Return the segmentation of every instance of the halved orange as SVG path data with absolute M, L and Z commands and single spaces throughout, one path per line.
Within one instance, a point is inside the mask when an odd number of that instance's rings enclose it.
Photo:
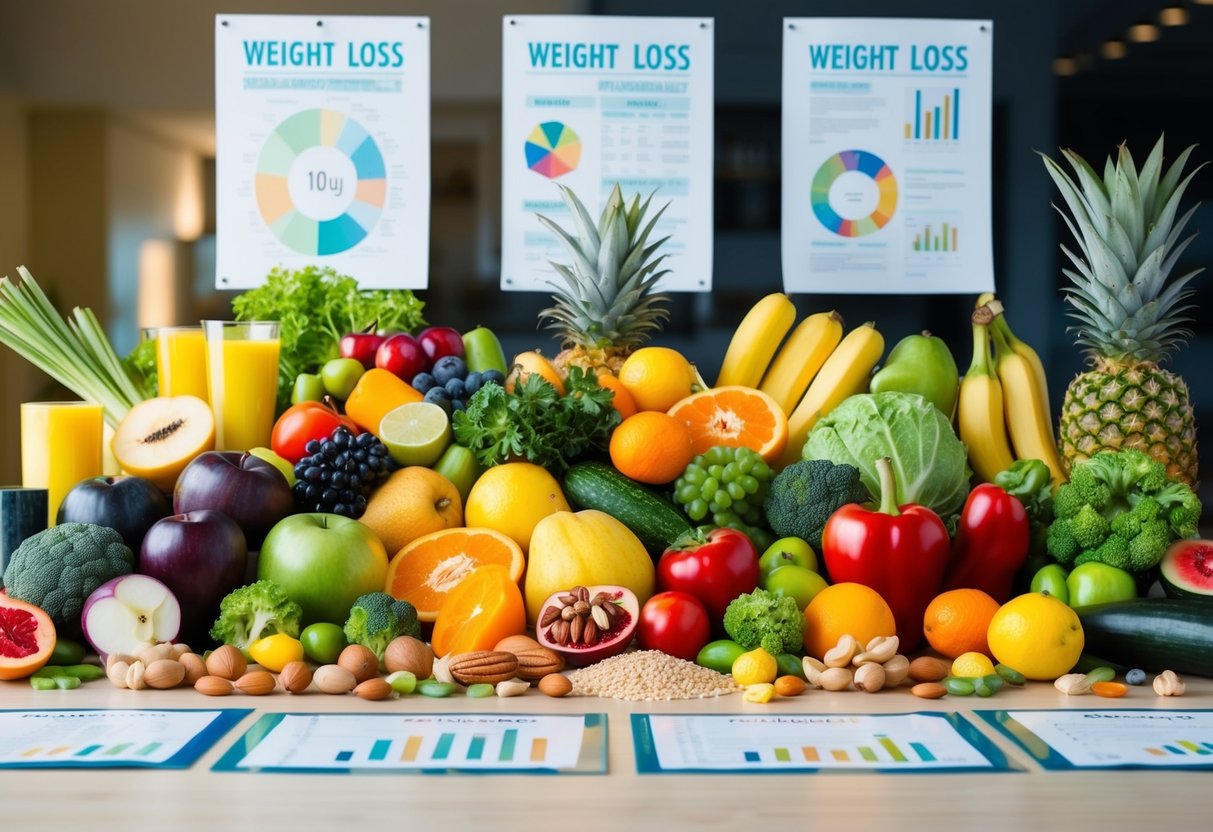
M 417 538 L 398 552 L 389 562 L 385 591 L 396 599 L 409 601 L 417 610 L 419 620 L 434 621 L 447 595 L 475 569 L 487 565 L 500 565 L 515 583 L 521 579 L 525 565 L 524 555 L 518 544 L 504 535 L 491 529 L 462 527 L 442 530 Z
M 434 626 L 431 642 L 436 655 L 442 657 L 449 654 L 491 650 L 503 638 L 524 633 L 526 628 L 526 614 L 524 601 L 516 582 L 503 566 L 490 564 L 475 569 L 449 593 L 442 604 Z
M 715 446 L 746 447 L 756 451 L 769 463 L 778 459 L 786 445 L 788 437 L 788 425 L 787 418 L 780 406 L 768 395 L 756 389 L 744 386 L 724 386 L 693 394 L 676 403 L 667 413 L 686 424 L 691 433 L 694 452 L 700 454 Z

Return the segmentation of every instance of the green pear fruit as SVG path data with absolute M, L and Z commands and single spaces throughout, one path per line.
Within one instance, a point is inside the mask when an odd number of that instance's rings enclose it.
M 873 393 L 892 391 L 918 394 L 928 400 L 950 419 L 954 413 L 959 390 L 959 374 L 955 360 L 943 340 L 924 331 L 904 338 L 891 351 L 885 364 L 871 379 L 869 390 Z

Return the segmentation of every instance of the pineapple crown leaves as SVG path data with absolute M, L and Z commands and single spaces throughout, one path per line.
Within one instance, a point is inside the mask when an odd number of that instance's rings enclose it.
M 1074 285 L 1063 291 L 1074 310 L 1069 314 L 1079 323 L 1076 341 L 1097 356 L 1159 361 L 1191 337 L 1191 331 L 1181 326 L 1192 319 L 1185 314 L 1194 308 L 1182 303 L 1193 295 L 1187 284 L 1203 270 L 1197 269 L 1167 282 L 1177 262 L 1196 234 L 1179 239 L 1198 205 L 1175 219 L 1184 193 L 1203 163 L 1185 176 L 1183 170 L 1195 146 L 1187 147 L 1164 173 L 1163 168 L 1164 137 L 1160 137 L 1139 172 L 1125 143 L 1119 146 L 1116 162 L 1106 159 L 1102 179 L 1084 159 L 1070 149 L 1061 153 L 1075 173 L 1073 179 L 1053 158 L 1040 154 L 1048 171 L 1070 211 L 1069 215 L 1055 205 L 1079 247 L 1079 254 L 1064 245 L 1060 247 L 1074 268 L 1062 270 Z
M 652 290 L 669 269 L 658 270 L 667 255 L 654 256 L 669 236 L 649 244 L 649 238 L 668 205 L 662 207 L 645 223 L 653 194 L 641 202 L 639 193 L 626 205 L 619 184 L 615 185 L 596 225 L 582 202 L 570 188 L 558 186 L 572 217 L 576 237 L 547 217 L 539 214 L 538 220 L 562 242 L 572 264 L 550 263 L 568 287 L 549 281 L 556 291 L 555 306 L 542 311 L 540 315 L 550 319 L 549 328 L 564 332 L 567 340 L 593 347 L 639 344 L 668 317 L 668 311 L 658 305 L 669 298 Z

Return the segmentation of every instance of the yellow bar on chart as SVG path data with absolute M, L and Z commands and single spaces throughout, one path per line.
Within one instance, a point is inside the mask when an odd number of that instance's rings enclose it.
M 547 747 L 547 739 L 541 737 L 533 739 L 532 744 L 530 758 L 531 762 L 542 762 L 545 760 Z
M 1163 750 L 1156 748 L 1150 747 L 1145 749 L 1149 754 L 1156 756 L 1166 756 L 1166 754 Z
M 904 128 L 905 139 L 912 139 L 912 125 L 909 123 L 905 123 Z
M 19 756 L 24 757 L 30 757 L 35 756 L 42 751 L 42 747 L 33 747 L 21 753 Z
M 932 113 L 928 111 L 924 114 L 925 120 L 925 125 L 924 136 L 929 139 L 932 135 Z
M 405 762 L 412 762 L 416 760 L 422 743 L 422 736 L 409 736 L 405 743 L 400 759 Z
M 849 762 L 849 756 L 845 750 L 834 750 L 831 752 L 835 761 L 842 762 Z
M 70 746 L 62 746 L 53 749 L 47 752 L 47 756 L 54 756 L 65 752 L 70 750 Z

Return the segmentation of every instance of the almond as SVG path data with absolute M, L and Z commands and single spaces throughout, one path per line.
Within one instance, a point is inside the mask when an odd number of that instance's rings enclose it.
M 200 656 L 194 653 L 184 653 L 178 659 L 179 663 L 183 666 L 185 670 L 184 683 L 191 686 L 197 682 L 197 680 L 208 674 L 205 663 Z
M 502 639 L 494 646 L 493 650 L 508 652 L 517 655 L 525 651 L 540 647 L 540 643 L 536 640 L 526 635 L 519 634 L 508 636 Z
M 378 675 L 378 659 L 374 652 L 361 644 L 351 644 L 342 650 L 338 658 L 337 664 L 350 672 L 359 683 Z
M 322 666 L 316 670 L 313 676 L 313 681 L 317 688 L 323 693 L 336 695 L 349 693 L 358 683 L 352 673 L 339 665 L 331 664 Z
M 234 682 L 235 688 L 243 694 L 257 696 L 271 694 L 276 686 L 276 680 L 272 673 L 264 670 L 256 670 L 244 674 Z
M 354 694 L 368 701 L 377 701 L 389 698 L 394 692 L 391 686 L 383 678 L 375 677 L 364 681 L 357 685 L 354 689 Z
M 460 654 L 449 657 L 448 669 L 452 677 L 461 684 L 466 685 L 481 683 L 495 684 L 511 679 L 520 674 L 520 663 L 514 654 L 502 651 L 478 651 Z
M 180 662 L 173 659 L 159 659 L 148 665 L 144 673 L 143 682 L 149 687 L 155 689 L 169 689 L 177 687 L 185 678 L 186 668 Z
M 247 662 L 242 653 L 232 645 L 223 645 L 212 652 L 206 659 L 206 669 L 208 674 L 232 681 L 242 677 L 247 669 Z
M 532 648 L 528 648 L 515 653 L 517 660 L 517 677 L 530 682 L 537 682 L 545 676 L 563 670 L 565 666 L 565 662 L 561 656 L 548 648 L 537 645 Z
M 387 672 L 407 671 L 413 673 L 417 679 L 428 679 L 432 674 L 434 655 L 429 645 L 419 639 L 407 636 L 399 636 L 389 643 L 385 651 L 384 664 Z
M 776 679 L 774 684 L 775 692 L 778 696 L 785 697 L 790 697 L 799 696 L 807 687 L 806 682 L 798 677 L 793 675 L 785 675 Z
M 279 675 L 279 682 L 288 693 L 296 694 L 304 692 L 311 684 L 313 677 L 313 673 L 309 665 L 301 661 L 293 661 L 285 665 Z
M 914 685 L 911 689 L 911 693 L 915 696 L 927 699 L 939 699 L 947 694 L 946 688 L 942 685 L 936 682 L 925 682 Z
M 910 662 L 908 670 L 908 677 L 916 683 L 929 682 L 938 682 L 950 674 L 950 664 L 943 660 L 928 656 L 921 656 Z
M 548 696 L 556 698 L 562 697 L 568 694 L 572 691 L 572 683 L 566 676 L 560 673 L 554 673 L 543 677 L 538 684 L 538 689 L 543 693 Z
M 225 696 L 233 693 L 233 686 L 232 682 L 222 677 L 214 675 L 207 675 L 198 679 L 194 685 L 194 689 L 201 694 L 209 696 Z

